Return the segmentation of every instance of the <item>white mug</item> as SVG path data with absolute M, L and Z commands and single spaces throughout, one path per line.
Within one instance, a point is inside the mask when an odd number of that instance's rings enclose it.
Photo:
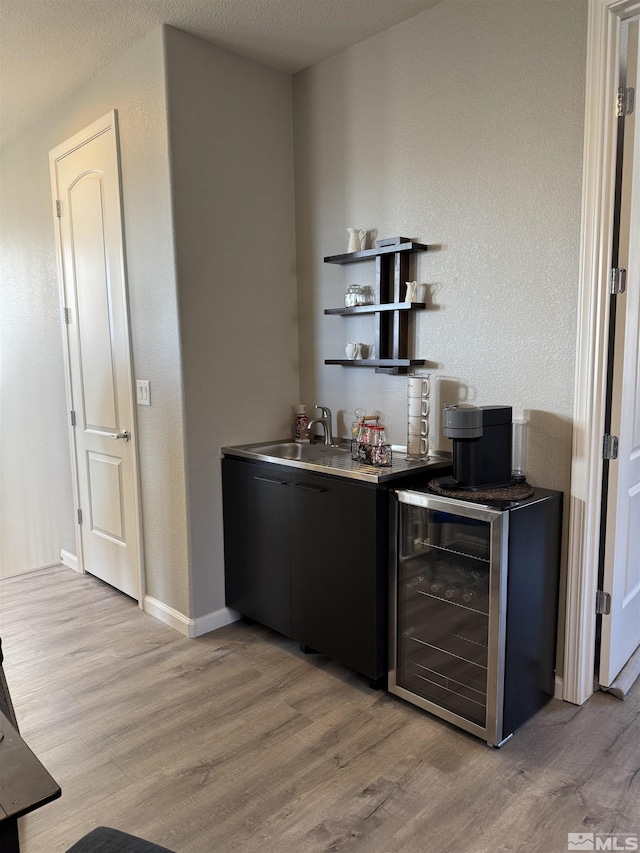
M 347 358 L 351 360 L 361 358 L 361 344 L 354 342 L 348 342 L 345 348 Z

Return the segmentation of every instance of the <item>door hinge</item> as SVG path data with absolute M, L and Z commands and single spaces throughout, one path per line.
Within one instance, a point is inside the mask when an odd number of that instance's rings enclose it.
M 76 414 L 74 410 L 71 410 L 70 414 L 71 420 L 71 426 L 75 427 L 76 425 Z
M 70 315 L 69 308 L 65 306 L 63 309 L 63 315 L 64 323 L 66 324 L 70 324 Z
M 617 91 L 616 112 L 616 117 L 624 117 L 633 113 L 635 104 L 635 91 L 633 87 L 628 87 L 620 86 Z
M 618 437 L 614 435 L 606 434 L 603 437 L 602 456 L 603 460 L 615 460 L 618 456 Z
M 82 510 L 78 507 L 77 514 L 77 522 L 80 526 L 83 522 L 83 517 Z
M 61 204 L 59 200 L 56 200 L 56 214 L 57 218 L 61 218 Z
M 611 611 L 611 596 L 609 593 L 602 590 L 597 590 L 596 595 L 596 615 L 610 615 Z
M 626 288 L 626 283 L 627 271 L 623 268 L 613 268 L 610 270 L 609 283 L 609 291 L 611 295 L 618 295 L 624 293 Z

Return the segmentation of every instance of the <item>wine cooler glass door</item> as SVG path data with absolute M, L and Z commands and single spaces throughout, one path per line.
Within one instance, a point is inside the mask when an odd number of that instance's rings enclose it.
M 491 570 L 493 526 L 495 519 L 492 514 L 480 512 L 469 515 L 443 509 L 400 503 L 396 589 L 396 630 L 395 685 L 484 730 L 489 729 L 490 717 L 495 716 L 495 689 L 496 685 L 495 646 L 490 628 L 492 574 Z

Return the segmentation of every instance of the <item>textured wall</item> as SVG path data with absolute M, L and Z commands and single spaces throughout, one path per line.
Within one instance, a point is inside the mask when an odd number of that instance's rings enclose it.
M 49 150 L 115 106 L 119 114 L 126 246 L 135 376 L 151 380 L 152 407 L 137 407 L 147 594 L 193 618 L 225 606 L 219 457 L 221 445 L 286 434 L 298 396 L 291 78 L 169 28 L 158 28 L 2 152 L 3 198 L 2 567 L 7 574 L 58 561 L 61 547 L 75 554 L 75 535 L 48 160 Z M 177 284 L 174 242 L 180 263 Z M 167 97 L 172 127 L 168 131 Z
M 0 161 L 1 186 L 0 207 L 0 576 L 18 573 L 59 562 L 61 548 L 76 553 L 73 502 L 58 289 L 51 204 L 48 151 L 52 145 L 43 144 L 40 133 L 30 133 L 3 151 Z
M 2 369 L 2 565 L 5 572 L 22 571 L 59 560 L 61 547 L 75 554 L 74 509 L 71 490 L 63 367 L 48 157 L 49 150 L 115 107 L 119 116 L 126 248 L 135 375 L 152 380 L 152 407 L 137 409 L 147 587 L 148 594 L 187 614 L 189 606 L 179 337 L 175 285 L 168 158 L 162 32 L 157 29 L 46 117 L 2 151 Z
M 199 617 L 224 607 L 224 575 L 220 465 L 220 446 L 288 434 L 298 392 L 291 78 L 169 27 L 166 32 L 168 102 L 176 251 L 184 384 L 191 570 L 192 617 Z
M 473 0 L 447 1 L 294 77 L 294 119 L 301 398 L 308 403 L 322 402 L 338 413 L 338 431 L 345 436 L 355 407 L 381 411 L 393 443 L 406 444 L 406 379 L 374 374 L 372 370 L 324 366 L 324 358 L 341 357 L 347 340 L 373 341 L 373 321 L 323 316 L 323 308 L 341 305 L 346 284 L 373 282 L 373 264 L 343 267 L 322 264 L 323 256 L 346 251 L 346 227 L 377 229 L 380 237 L 404 235 L 435 246 L 434 252 L 416 256 L 415 279 L 428 286 L 430 310 L 415 315 L 415 357 L 425 358 L 433 379 L 431 406 L 431 447 L 448 451 L 450 443 L 441 433 L 441 410 L 448 402 L 467 401 L 478 405 L 507 404 L 530 420 L 527 477 L 533 484 L 568 491 L 570 477 L 581 187 L 587 4 L 581 0 Z M 564 571 L 561 582 L 557 672 L 563 672 Z
M 115 106 L 120 116 L 126 241 L 136 376 L 152 380 L 152 407 L 138 409 L 147 594 L 194 618 L 223 606 L 222 523 L 219 476 L 219 446 L 287 434 L 298 395 L 290 79 L 176 31 L 166 31 L 166 68 L 158 29 L 2 152 L 2 493 L 2 570 L 20 571 L 57 560 L 60 548 L 75 551 L 48 168 L 48 150 Z M 529 476 L 533 483 L 566 489 L 569 479 L 581 171 L 586 4 L 580 0 L 448 1 L 297 76 L 294 81 L 295 167 L 299 345 L 303 402 L 330 405 L 343 435 L 357 405 L 381 410 L 394 443 L 405 439 L 405 379 L 323 365 L 324 358 L 342 355 L 346 340 L 372 340 L 372 321 L 323 316 L 323 308 L 341 304 L 346 283 L 372 281 L 372 268 L 323 265 L 321 257 L 346 249 L 346 226 L 377 228 L 380 236 L 403 234 L 438 246 L 436 251 L 419 257 L 414 277 L 430 286 L 432 309 L 417 316 L 415 349 L 434 373 L 432 445 L 446 449 L 438 412 L 446 402 L 506 403 L 531 417 Z M 179 296 L 178 319 L 164 82 L 166 69 L 170 117 L 170 142 Z
M 405 380 L 364 370 L 324 366 L 324 358 L 341 357 L 346 340 L 373 340 L 373 320 L 323 317 L 323 308 L 340 305 L 347 283 L 373 282 L 373 264 L 343 267 L 322 264 L 322 256 L 346 251 L 346 227 L 377 228 L 381 237 L 404 235 L 437 246 L 434 252 L 418 256 L 415 279 L 430 286 L 432 309 L 416 315 L 415 356 L 425 358 L 434 378 L 432 400 L 432 447 L 449 450 L 450 443 L 440 434 L 441 406 L 461 399 L 477 404 L 511 404 L 516 416 L 525 412 L 530 419 L 528 471 L 532 483 L 565 490 L 569 485 L 580 211 L 586 21 L 586 2 L 468 1 L 449 0 L 294 77 L 296 195 L 302 397 L 306 403 L 323 402 L 341 414 L 337 422 L 343 435 L 356 407 L 381 410 L 394 442 L 405 443 Z

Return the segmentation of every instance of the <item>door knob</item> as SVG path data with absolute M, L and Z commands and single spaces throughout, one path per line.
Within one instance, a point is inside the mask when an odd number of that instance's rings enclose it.
M 116 439 L 116 440 L 121 439 L 126 442 L 130 440 L 130 434 L 126 429 L 121 432 L 109 434 L 111 438 Z

